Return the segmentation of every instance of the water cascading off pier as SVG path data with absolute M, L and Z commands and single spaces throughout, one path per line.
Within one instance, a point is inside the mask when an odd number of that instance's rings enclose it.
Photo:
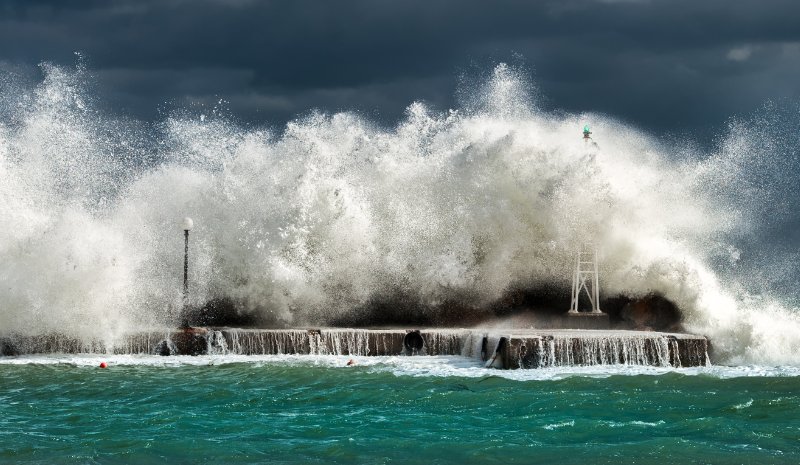
M 490 366 L 506 369 L 604 365 L 626 365 L 672 367 L 710 366 L 707 338 L 699 336 L 654 332 L 570 330 L 519 330 L 437 329 L 420 330 L 398 329 L 353 329 L 331 328 L 309 329 L 264 329 L 210 328 L 193 332 L 177 331 L 140 333 L 127 336 L 119 343 L 109 345 L 101 341 L 82 342 L 65 336 L 55 335 L 6 337 L 0 340 L 3 355 L 10 356 L 50 353 L 88 353 L 188 355 L 215 354 L 261 355 L 333 355 L 366 356 L 460 356 L 482 360 Z

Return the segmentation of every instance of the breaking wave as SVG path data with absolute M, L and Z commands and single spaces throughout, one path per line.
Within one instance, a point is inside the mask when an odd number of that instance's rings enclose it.
M 513 289 L 568 288 L 573 254 L 581 246 L 598 248 L 602 294 L 638 297 L 658 293 L 679 306 L 689 330 L 711 337 L 718 358 L 734 364 L 800 364 L 800 319 L 794 305 L 798 276 L 790 241 L 779 240 L 793 217 L 798 144 L 791 132 L 798 120 L 796 109 L 770 104 L 750 117 L 733 121 L 711 151 L 680 139 L 659 138 L 602 114 L 569 114 L 540 110 L 525 74 L 501 63 L 488 79 L 463 86 L 461 108 L 441 113 L 418 101 L 395 127 L 384 128 L 358 114 L 313 112 L 276 130 L 239 125 L 216 110 L 176 112 L 162 122 L 150 124 L 111 117 L 98 111 L 84 68 L 73 70 L 44 64 L 44 81 L 34 86 L 16 85 L 11 75 L 2 82 L 0 138 L 0 329 L 23 334 L 55 332 L 111 339 L 127 331 L 174 324 L 181 305 L 183 242 L 180 220 L 189 215 L 197 226 L 191 233 L 190 296 L 195 305 L 222 301 L 268 325 L 326 324 L 371 311 L 439 313 L 451 308 L 482 314 Z M 588 123 L 596 144 L 585 145 L 580 130 Z M 406 302 L 393 306 L 376 306 L 375 302 Z

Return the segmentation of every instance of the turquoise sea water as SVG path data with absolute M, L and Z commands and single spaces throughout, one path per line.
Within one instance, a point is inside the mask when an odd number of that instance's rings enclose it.
M 22 358 L 0 358 L 0 461 L 6 463 L 186 463 L 190 462 L 267 463 L 800 463 L 800 371 L 794 368 L 720 367 L 681 370 L 625 367 L 596 367 L 561 369 L 500 371 L 483 369 L 477 361 L 455 357 L 386 357 L 356 358 L 356 367 L 343 367 L 350 357 L 98 357 L 51 356 Z M 109 363 L 107 370 L 97 367 L 102 360 Z

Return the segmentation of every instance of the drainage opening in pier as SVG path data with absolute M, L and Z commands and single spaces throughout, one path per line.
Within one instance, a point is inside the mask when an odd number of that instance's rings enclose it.
M 155 346 L 153 352 L 155 355 L 166 356 L 175 355 L 179 355 L 178 350 L 174 343 L 170 340 L 164 340 Z
M 403 343 L 406 350 L 413 354 L 418 352 L 422 349 L 424 345 L 424 341 L 419 331 L 411 331 L 406 334 L 403 340 Z

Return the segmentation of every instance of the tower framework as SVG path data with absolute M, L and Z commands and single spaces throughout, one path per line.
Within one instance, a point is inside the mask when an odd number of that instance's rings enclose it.
M 590 252 L 586 252 L 580 251 L 576 253 L 575 266 L 575 270 L 573 275 L 572 296 L 571 305 L 569 313 L 579 313 L 579 298 L 584 290 L 591 304 L 591 313 L 602 313 L 599 304 L 599 289 L 598 276 L 597 253 L 596 249 Z

